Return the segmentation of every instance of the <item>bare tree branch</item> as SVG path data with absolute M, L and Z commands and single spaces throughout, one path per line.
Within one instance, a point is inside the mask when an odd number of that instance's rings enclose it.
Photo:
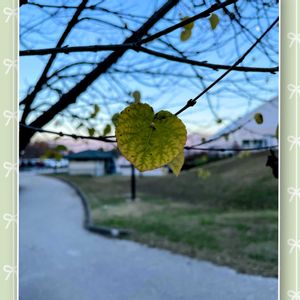
M 53 63 L 56 57 L 56 53 L 52 53 L 44 69 L 33 90 L 23 101 L 24 104 L 25 102 L 25 107 L 22 115 L 21 122 L 25 122 L 25 121 L 27 117 L 30 112 L 30 108 L 36 96 L 46 82 L 47 80 L 47 74 Z M 89 0 L 82 0 L 81 4 L 78 7 L 76 11 L 66 28 L 58 42 L 56 46 L 57 48 L 61 47 L 67 37 L 72 29 L 77 22 L 79 16 L 84 9 L 88 1 Z
M 177 115 L 178 115 L 190 107 L 194 106 L 197 102 L 198 99 L 206 93 L 219 82 L 232 71 L 234 67 L 235 67 L 242 62 L 247 56 L 256 46 L 271 29 L 278 23 L 279 19 L 279 17 L 277 17 L 273 22 L 261 36 L 256 40 L 254 44 L 252 44 L 250 48 L 233 64 L 231 68 L 226 71 L 204 90 L 198 95 L 194 98 L 189 100 L 188 101 L 184 107 L 179 110 L 176 114 Z
M 113 64 L 117 62 L 120 57 L 127 51 L 125 50 L 118 50 L 109 55 L 105 60 L 98 64 L 96 68 L 95 68 L 70 90 L 66 93 L 60 97 L 59 101 L 57 102 L 43 114 L 38 117 L 30 125 L 34 127 L 42 127 L 46 124 L 58 113 L 63 110 L 71 104 L 76 102 L 77 97 L 83 93 L 99 76 L 107 71 Z M 152 27 L 171 9 L 177 4 L 179 0 L 168 0 L 165 4 L 148 19 L 140 28 L 124 41 L 124 44 L 135 42 L 141 39 L 149 30 Z M 22 151 L 27 144 L 34 133 L 23 127 L 23 132 L 20 132 L 20 150 Z
M 204 67 L 213 69 L 214 71 L 221 70 L 227 70 L 233 67 L 229 65 L 217 64 L 209 63 L 205 61 L 199 61 L 178 57 L 173 55 L 167 54 L 140 46 L 133 44 L 102 45 L 80 46 L 74 47 L 52 48 L 37 50 L 28 50 L 20 51 L 20 56 L 37 55 L 44 55 L 62 53 L 68 54 L 74 52 L 87 52 L 110 51 L 114 51 L 122 49 L 129 49 L 141 52 L 147 53 L 147 54 L 162 58 L 172 61 L 179 62 L 191 65 Z M 231 69 L 235 71 L 248 72 L 264 72 L 273 73 L 278 72 L 278 67 L 267 68 L 261 67 L 248 67 L 238 66 Z

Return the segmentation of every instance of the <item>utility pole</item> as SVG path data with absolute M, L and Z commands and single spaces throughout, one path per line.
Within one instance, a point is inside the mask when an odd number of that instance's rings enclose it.
M 131 164 L 131 200 L 134 201 L 136 200 L 136 181 L 135 168 L 133 164 Z

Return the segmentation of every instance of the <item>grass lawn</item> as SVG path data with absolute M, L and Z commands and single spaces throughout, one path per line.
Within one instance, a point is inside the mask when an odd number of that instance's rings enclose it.
M 162 177 L 137 177 L 137 188 L 139 200 L 134 203 L 128 201 L 130 189 L 130 178 L 118 176 L 95 177 L 81 176 L 55 175 L 75 183 L 81 190 L 88 200 L 92 211 L 92 216 L 95 224 L 129 229 L 133 232 L 128 238 L 156 247 L 168 249 L 175 252 L 210 261 L 222 265 L 230 266 L 241 272 L 277 277 L 277 180 L 272 177 L 270 169 L 265 167 L 267 153 L 262 153 L 243 158 L 231 158 L 206 165 L 204 169 L 210 173 L 208 178 L 199 177 L 199 169 L 182 172 L 180 176 L 169 175 Z

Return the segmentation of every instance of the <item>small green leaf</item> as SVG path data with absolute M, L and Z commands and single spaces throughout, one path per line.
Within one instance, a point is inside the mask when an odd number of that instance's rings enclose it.
M 254 116 L 254 118 L 257 124 L 262 124 L 263 122 L 263 115 L 260 113 L 256 113 Z
M 184 149 L 182 149 L 179 153 L 172 161 L 168 163 L 168 165 L 176 176 L 178 176 L 179 175 L 181 170 L 184 163 Z
M 215 30 L 217 26 L 219 23 L 219 19 L 218 15 L 213 13 L 210 17 L 209 19 L 212 30 Z
M 132 95 L 134 99 L 135 103 L 140 103 L 141 101 L 141 93 L 140 92 L 136 90 L 136 91 L 133 92 Z
M 192 32 L 193 31 L 189 30 L 186 29 L 182 31 L 180 36 L 180 40 L 184 42 L 185 41 L 187 41 L 191 36 Z
M 217 125 L 218 124 L 220 124 L 224 121 L 223 120 L 219 118 L 219 119 L 216 120 Z
M 178 117 L 167 111 L 161 111 L 155 114 L 151 106 L 147 104 L 137 103 L 130 105 L 121 112 L 118 118 L 116 129 L 117 144 L 122 154 L 140 171 L 152 170 L 160 167 L 172 161 L 182 150 L 186 142 L 187 134 L 185 126 Z
M 96 104 L 94 104 L 94 111 L 91 115 L 90 118 L 95 118 L 98 114 L 100 111 L 100 107 Z
M 94 111 L 96 114 L 100 112 L 100 108 L 98 104 L 94 104 Z
M 89 136 L 93 137 L 95 133 L 95 129 L 93 128 L 88 128 L 88 132 Z
M 186 30 L 192 30 L 194 26 L 194 22 L 190 22 L 192 23 L 189 23 L 183 26 Z M 181 20 L 182 21 L 184 21 L 190 18 L 187 16 L 185 18 L 184 16 Z
M 109 133 L 111 132 L 111 125 L 109 124 L 107 124 L 104 129 L 103 134 L 103 136 L 105 136 Z
M 115 113 L 112 117 L 112 119 L 111 119 L 113 124 L 115 125 L 113 126 L 117 126 L 117 124 L 118 118 L 120 114 L 119 113 Z

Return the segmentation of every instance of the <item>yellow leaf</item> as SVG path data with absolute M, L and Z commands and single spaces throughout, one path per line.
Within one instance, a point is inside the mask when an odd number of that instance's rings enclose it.
M 182 149 L 179 153 L 168 165 L 176 176 L 178 176 L 179 175 L 181 170 L 184 163 L 184 149 Z
M 184 28 L 188 30 L 192 30 L 194 26 L 194 22 L 190 22 L 192 23 L 189 23 L 183 26 Z M 184 21 L 190 18 L 187 16 L 185 18 L 184 16 L 181 20 L 182 21 Z
M 123 155 L 140 171 L 152 170 L 160 167 L 172 161 L 182 150 L 186 142 L 187 134 L 185 126 L 178 117 L 167 111 L 161 111 L 155 114 L 151 106 L 147 104 L 135 103 L 129 106 L 122 111 L 119 116 L 116 128 L 116 135 L 118 147 Z
M 186 29 L 182 31 L 180 37 L 181 41 L 187 41 L 191 36 L 192 32 L 193 31 L 189 30 Z
M 257 124 L 262 124 L 263 122 L 263 115 L 260 113 L 256 113 L 254 116 L 254 118 Z
M 100 109 L 99 105 L 95 104 L 94 105 L 94 113 L 97 114 L 100 110 Z
M 209 19 L 212 30 L 216 30 L 215 29 L 219 23 L 219 19 L 218 15 L 217 15 L 213 13 L 210 17 Z

